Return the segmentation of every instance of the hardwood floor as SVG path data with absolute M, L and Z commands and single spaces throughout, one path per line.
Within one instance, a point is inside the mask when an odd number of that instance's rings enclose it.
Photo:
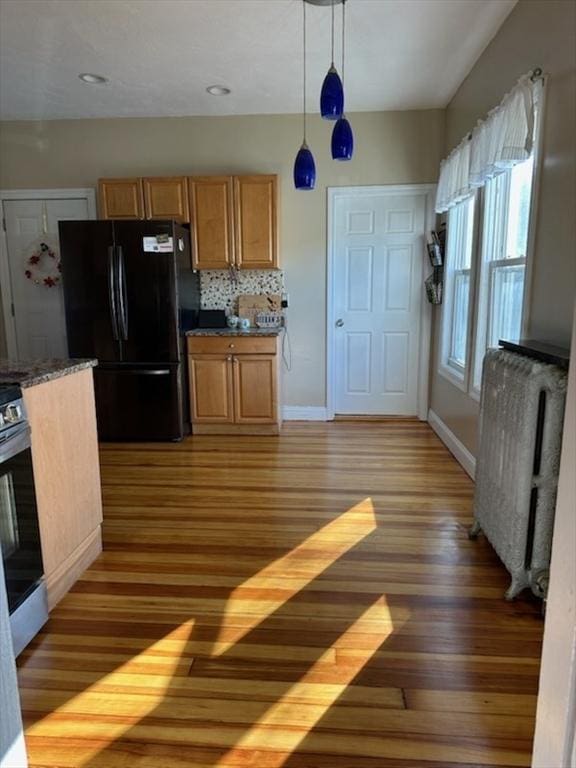
M 543 628 L 537 603 L 525 596 L 509 604 L 502 599 L 508 576 L 485 541 L 468 541 L 473 484 L 426 424 L 406 419 L 380 423 L 286 424 L 281 437 L 193 437 L 178 445 L 106 445 L 101 452 L 104 502 L 104 553 L 53 612 L 44 630 L 20 657 L 21 690 L 31 768 L 209 768 L 425 768 L 529 765 Z

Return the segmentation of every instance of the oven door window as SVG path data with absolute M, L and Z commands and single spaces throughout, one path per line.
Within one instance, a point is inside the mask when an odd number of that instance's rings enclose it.
M 43 569 L 31 454 L 30 448 L 26 448 L 0 464 L 0 541 L 7 588 L 9 609 L 12 613 L 35 587 L 43 575 Z

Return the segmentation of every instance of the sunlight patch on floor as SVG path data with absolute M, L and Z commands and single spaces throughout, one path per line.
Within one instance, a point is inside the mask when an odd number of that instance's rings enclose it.
M 233 646 L 317 578 L 347 552 L 376 530 L 377 524 L 372 499 L 366 498 L 323 527 L 285 555 L 267 566 L 232 591 L 228 600 L 221 626 L 221 633 L 215 646 L 214 655 L 219 656 L 225 653 Z M 231 618 L 237 614 L 246 614 L 247 608 L 246 598 L 242 596 L 242 591 L 248 589 L 269 589 L 275 587 L 274 580 L 289 577 L 286 583 L 291 588 L 278 598 L 266 601 L 258 600 L 258 611 L 252 622 L 243 627 L 242 634 L 231 641 L 225 641 L 222 636 L 228 628 L 226 618 Z M 307 571 L 305 575 L 295 576 L 298 572 L 298 566 L 305 563 Z
M 158 707 L 170 686 L 194 626 L 195 620 L 190 619 L 162 638 L 150 645 L 108 674 L 103 675 L 97 682 L 91 685 L 25 729 L 25 736 L 42 736 L 51 720 L 63 715 L 76 713 L 84 708 L 87 713 L 94 713 L 94 704 L 92 694 L 101 686 L 108 683 L 112 684 L 119 675 L 155 652 L 161 653 L 166 651 L 166 642 L 170 641 L 170 655 L 161 655 L 162 662 L 166 667 L 163 687 L 159 686 L 152 697 L 139 697 L 140 708 L 137 715 L 141 719 L 147 717 Z M 125 725 L 110 725 L 109 743 L 112 743 L 120 738 L 134 726 L 131 722 Z M 95 756 L 103 750 L 100 743 L 93 750 L 89 749 L 79 766 L 88 765 Z M 188 631 L 181 637 L 177 637 L 184 627 Z
M 278 736 L 278 744 L 274 744 L 275 734 L 273 730 L 261 730 L 275 726 L 280 726 L 293 718 L 294 712 L 298 712 L 299 705 L 292 700 L 303 693 L 306 687 L 316 674 L 320 665 L 327 663 L 339 644 L 359 631 L 359 626 L 366 621 L 376 622 L 382 625 L 383 631 L 367 641 L 361 655 L 356 658 L 348 660 L 342 685 L 343 690 L 353 681 L 394 630 L 392 619 L 386 599 L 383 595 L 359 617 L 338 639 L 331 647 L 325 650 L 315 663 L 298 682 L 291 686 L 283 696 L 268 709 L 265 713 L 237 743 L 236 748 L 261 749 L 279 749 L 290 754 L 278 755 L 277 760 L 268 762 L 266 768 L 281 768 L 344 692 L 334 687 L 330 690 L 328 686 L 323 691 L 324 695 L 322 705 L 304 731 L 284 728 Z
M 278 611 L 348 552 L 376 530 L 377 522 L 371 498 L 366 498 L 314 533 L 285 555 L 267 566 L 233 590 L 228 598 L 217 640 L 211 645 L 210 654 L 213 658 L 241 651 L 241 641 L 273 614 Z M 300 706 L 297 700 L 310 696 L 310 685 L 323 666 L 336 664 L 338 647 L 368 623 L 378 627 L 378 631 L 370 634 L 361 655 L 346 660 L 344 678 L 339 685 L 322 686 L 321 702 L 304 729 L 290 732 L 288 746 L 286 742 L 286 730 L 282 729 L 283 750 L 293 752 L 340 697 L 344 695 L 348 686 L 395 629 L 385 597 L 381 595 L 328 649 L 318 649 L 318 657 L 310 660 L 310 667 L 298 682 L 288 686 L 241 738 L 236 746 L 241 748 L 274 747 L 274 731 L 268 727 L 292 721 Z M 106 675 L 26 729 L 29 736 L 43 736 L 53 720 L 80 712 L 87 715 L 105 714 L 107 695 L 95 695 L 99 687 L 111 685 L 136 665 L 151 663 L 156 652 L 166 669 L 163 675 L 164 685 L 156 686 L 153 695 L 142 696 L 124 695 L 132 699 L 131 710 L 141 723 L 156 711 L 166 696 L 185 652 L 190 650 L 194 619 L 190 619 L 156 642 L 151 644 Z M 129 724 L 116 723 L 92 724 L 93 733 L 100 731 L 99 738 L 111 743 L 118 740 L 135 727 L 133 721 Z M 247 600 L 245 590 L 278 589 L 278 581 L 287 585 L 280 597 L 264 601 Z M 87 766 L 102 749 L 102 742 L 84 754 L 80 766 Z M 230 641 L 230 630 L 238 616 L 249 619 L 234 636 Z

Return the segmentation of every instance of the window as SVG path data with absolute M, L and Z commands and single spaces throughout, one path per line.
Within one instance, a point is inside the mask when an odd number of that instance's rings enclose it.
M 473 389 L 478 392 L 481 384 L 482 364 L 485 351 L 490 347 L 497 347 L 499 339 L 518 339 L 521 332 L 525 273 L 534 161 L 532 157 L 489 180 L 484 187 L 484 201 L 482 221 L 482 245 L 479 272 L 479 285 L 473 380 Z
M 451 207 L 448 215 L 445 274 L 445 296 L 442 325 L 442 342 L 440 372 L 464 390 L 467 382 L 470 311 L 472 292 L 472 256 L 474 225 L 474 213 L 475 201 L 473 196 Z

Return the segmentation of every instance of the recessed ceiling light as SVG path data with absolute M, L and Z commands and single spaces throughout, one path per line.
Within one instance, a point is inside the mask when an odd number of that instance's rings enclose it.
M 82 73 L 77 76 L 84 82 L 90 84 L 103 84 L 108 82 L 108 78 L 103 76 L 92 73 Z
M 207 87 L 206 90 L 209 94 L 217 96 L 226 95 L 231 94 L 231 89 L 224 86 L 216 85 L 212 85 L 214 86 Z

